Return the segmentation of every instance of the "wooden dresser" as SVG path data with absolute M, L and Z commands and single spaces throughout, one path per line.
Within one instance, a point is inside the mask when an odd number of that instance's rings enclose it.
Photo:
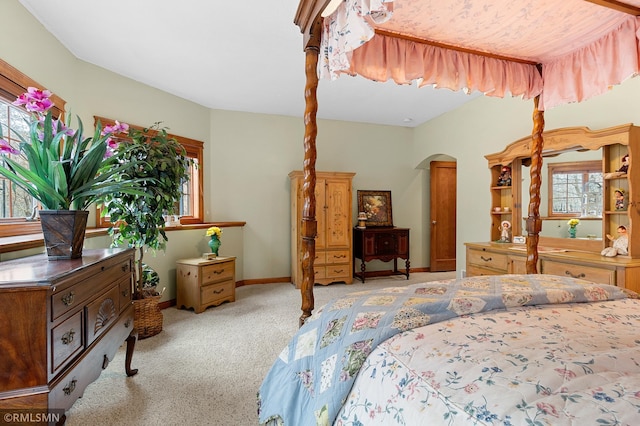
M 633 259 L 623 256 L 605 257 L 597 253 L 578 251 L 562 251 L 550 249 L 546 251 L 544 249 L 538 253 L 538 266 L 537 270 L 541 273 L 579 278 L 599 283 L 610 284 L 640 292 L 640 259 Z M 526 274 L 526 246 L 504 243 L 466 243 L 466 276 L 508 274 Z
M 373 260 L 379 260 L 386 262 L 393 260 L 393 270 L 390 274 L 397 274 L 404 275 L 409 278 L 410 263 L 409 256 L 409 228 L 383 227 L 377 228 L 371 227 L 369 228 L 354 228 L 353 233 L 354 248 L 353 253 L 354 276 L 359 277 L 363 283 L 366 277 L 366 262 Z M 397 265 L 397 258 L 405 259 L 405 272 L 399 271 Z M 356 264 L 355 259 L 361 259 L 361 265 L 360 272 L 355 271 Z
M 199 258 L 177 260 L 177 307 L 193 308 L 196 313 L 202 313 L 207 307 L 219 305 L 224 302 L 235 302 L 235 257 L 218 257 L 210 260 Z
M 337 282 L 352 283 L 352 243 L 351 239 L 352 217 L 352 180 L 355 174 L 346 172 L 316 172 L 315 194 L 317 206 L 316 212 L 317 228 L 317 235 L 315 240 L 314 283 L 324 285 Z M 302 171 L 293 171 L 288 174 L 291 181 L 291 279 L 296 288 L 300 288 L 302 283 L 302 237 L 301 233 L 304 203 L 303 192 L 304 177 Z
M 0 370 L 0 409 L 51 409 L 68 410 L 91 382 L 95 381 L 126 339 L 127 345 L 125 368 L 128 376 L 134 375 L 137 371 L 129 368 L 135 342 L 132 296 L 134 249 L 101 249 L 97 250 L 84 250 L 82 258 L 50 262 L 44 254 L 0 263 Z

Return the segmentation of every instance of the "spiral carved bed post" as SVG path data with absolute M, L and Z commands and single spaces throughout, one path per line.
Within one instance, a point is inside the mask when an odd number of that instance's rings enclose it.
M 526 227 L 528 236 L 527 241 L 527 249 L 526 274 L 537 274 L 538 248 L 539 237 L 542 227 L 542 221 L 539 214 L 541 182 L 542 158 L 542 150 L 544 142 L 542 134 L 544 129 L 544 112 L 538 109 L 539 99 L 537 95 L 534 100 L 533 122 L 531 156 L 531 166 L 530 171 L 531 181 L 529 191 L 530 197 Z
M 318 108 L 317 95 L 318 80 L 317 69 L 320 40 L 321 20 L 317 20 L 312 26 L 309 40 L 305 48 L 305 72 L 306 76 L 305 95 L 305 105 L 304 121 L 305 125 L 304 146 L 303 179 L 302 189 L 304 202 L 303 206 L 301 230 L 302 246 L 302 279 L 301 288 L 302 304 L 301 308 L 302 314 L 299 321 L 301 327 L 314 310 L 314 296 L 313 292 L 314 280 L 315 238 L 317 234 L 316 207 L 315 191 L 316 179 L 315 165 L 317 156 L 316 145 L 317 127 L 316 116 Z

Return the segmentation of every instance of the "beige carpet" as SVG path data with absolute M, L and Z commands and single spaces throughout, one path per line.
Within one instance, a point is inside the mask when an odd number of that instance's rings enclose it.
M 256 394 L 261 382 L 277 356 L 297 330 L 301 302 L 299 292 L 290 283 L 276 284 L 244 286 L 236 290 L 236 301 L 211 308 L 200 314 L 174 308 L 165 309 L 163 331 L 158 335 L 137 342 L 131 366 L 140 370 L 136 376 L 128 378 L 124 371 L 124 345 L 97 381 L 90 385 L 68 413 L 67 426 L 101 425 L 201 425 L 230 426 L 257 425 Z M 441 273 L 414 273 L 409 280 L 399 276 L 371 279 L 364 284 L 357 280 L 351 285 L 337 284 L 315 287 L 315 306 L 319 307 L 334 297 L 365 289 L 394 286 L 456 277 L 454 272 Z

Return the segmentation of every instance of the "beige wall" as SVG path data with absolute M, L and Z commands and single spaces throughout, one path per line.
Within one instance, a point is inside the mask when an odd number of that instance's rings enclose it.
M 246 227 L 224 230 L 221 255 L 238 257 L 237 279 L 264 279 L 290 276 L 290 225 L 288 172 L 303 168 L 303 118 L 212 110 L 152 88 L 76 59 L 14 0 L 2 0 L 0 4 L 0 16 L 7 17 L 0 28 L 0 57 L 65 99 L 73 112 L 79 114 L 87 126 L 91 124 L 93 115 L 106 116 L 142 126 L 161 120 L 173 133 L 205 141 L 205 219 L 209 221 L 246 221 Z M 501 150 L 505 145 L 531 132 L 532 102 L 515 99 L 479 98 L 452 112 L 443 115 L 415 129 L 334 121 L 319 120 L 317 170 L 355 172 L 353 200 L 358 189 L 392 191 L 394 225 L 411 228 L 411 267 L 429 267 L 428 165 L 431 159 L 456 159 L 458 166 L 457 258 L 459 272 L 464 266 L 464 241 L 486 241 L 489 233 L 489 174 L 484 155 Z M 582 125 L 596 129 L 634 121 L 640 124 L 640 79 L 635 79 L 605 95 L 584 103 L 556 108 L 546 113 L 547 128 Z M 168 252 L 145 256 L 148 263 L 157 269 L 168 288 L 164 299 L 174 298 L 175 259 L 198 256 L 207 249 L 203 231 L 170 231 Z M 88 240 L 88 246 L 108 245 L 108 238 Z

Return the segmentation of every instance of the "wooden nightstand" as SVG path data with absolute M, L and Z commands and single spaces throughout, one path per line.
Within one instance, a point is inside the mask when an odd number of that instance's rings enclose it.
M 200 313 L 210 306 L 217 306 L 224 302 L 235 302 L 235 257 L 220 257 L 210 260 L 199 258 L 177 260 L 177 308 L 194 308 L 195 313 Z

